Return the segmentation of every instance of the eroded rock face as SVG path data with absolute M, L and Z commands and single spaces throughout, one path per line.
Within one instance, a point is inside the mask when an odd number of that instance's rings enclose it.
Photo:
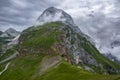
M 66 48 L 66 52 L 68 56 L 69 54 L 69 59 L 71 59 L 71 63 L 76 64 L 89 64 L 93 65 L 98 66 L 98 65 L 95 59 L 91 56 L 81 47 L 80 46 L 83 41 L 84 44 L 84 40 L 80 40 L 78 37 L 78 35 L 81 35 L 75 32 L 68 26 L 63 26 L 63 28 L 61 28 L 64 33 L 64 37 L 62 37 L 63 41 L 61 42 L 65 42 L 62 44 L 64 44 Z

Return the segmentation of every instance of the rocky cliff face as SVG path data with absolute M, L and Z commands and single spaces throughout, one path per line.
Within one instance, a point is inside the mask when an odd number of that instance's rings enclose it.
M 19 51 L 20 55 L 26 55 L 31 54 L 35 55 L 40 54 L 45 54 L 49 55 L 51 54 L 55 55 L 59 55 L 65 59 L 71 64 L 80 66 L 91 71 L 102 73 L 118 73 L 120 68 L 119 65 L 110 61 L 104 57 L 99 52 L 91 43 L 86 37 L 79 29 L 78 27 L 74 25 L 74 23 L 72 19 L 68 14 L 63 11 L 62 10 L 51 7 L 51 8 L 46 9 L 40 17 L 38 18 L 39 26 L 33 27 L 29 28 L 22 33 L 19 39 Z M 57 16 L 57 20 L 56 18 Z

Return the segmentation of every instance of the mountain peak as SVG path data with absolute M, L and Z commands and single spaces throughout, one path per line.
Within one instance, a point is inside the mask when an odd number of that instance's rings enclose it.
M 8 28 L 5 32 L 2 33 L 1 37 L 15 37 L 19 34 L 21 33 L 12 28 Z
M 16 30 L 12 28 L 8 28 L 5 32 L 15 32 Z
M 47 10 L 53 11 L 58 10 L 58 9 L 54 7 L 50 7 L 45 10 L 49 11 Z
M 52 22 L 59 21 L 67 24 L 74 25 L 74 22 L 71 16 L 61 9 L 58 9 L 54 7 L 50 7 L 46 9 L 38 18 L 36 22 L 36 25 L 41 25 L 48 22 Z

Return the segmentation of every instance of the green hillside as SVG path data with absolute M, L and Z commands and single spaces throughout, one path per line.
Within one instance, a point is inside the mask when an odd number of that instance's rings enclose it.
M 68 38 L 72 36 L 77 35 L 79 43 L 78 41 L 78 44 L 80 49 L 84 49 L 85 51 L 86 52 L 94 58 L 97 62 L 98 63 L 104 66 L 103 67 L 103 68 L 108 69 L 112 69 L 112 71 L 107 71 L 109 73 L 115 73 L 116 69 L 120 70 L 120 65 L 111 61 L 106 58 L 101 54 L 99 52 L 83 35 L 84 34 L 81 34 L 75 33 L 73 29 L 67 25 L 63 24 L 59 22 L 51 22 L 53 23 L 48 23 L 41 26 L 39 26 L 35 28 L 33 27 L 29 28 L 23 32 L 22 37 L 20 39 L 21 42 L 19 50 L 24 56 L 27 53 L 37 53 L 41 52 L 49 54 L 49 53 L 52 54 L 60 54 L 61 56 L 61 53 L 57 51 L 55 46 L 54 48 L 54 44 L 58 44 L 56 45 L 59 46 L 62 44 L 60 43 L 64 44 L 63 41 L 63 40 L 67 38 L 62 38 L 61 40 L 61 35 L 62 37 L 65 32 L 66 37 L 68 37 Z M 103 71 L 100 67 L 96 67 L 93 65 L 86 65 L 90 67 L 91 67 L 96 70 L 96 72 L 102 73 L 106 71 L 104 70 Z M 73 42 L 76 40 L 71 40 L 71 45 L 76 43 Z M 69 55 L 72 60 L 73 55 L 70 55 L 66 53 L 66 54 L 63 55 Z M 65 28 L 64 30 L 60 30 L 60 29 L 63 25 Z M 68 33 L 69 32 L 70 32 L 71 30 L 72 34 Z M 65 31 L 66 29 L 67 33 Z M 24 50 L 25 48 L 25 52 Z
M 26 56 L 18 57 L 14 60 L 12 60 L 9 66 L 8 70 L 1 75 L 0 76 L 0 80 L 9 80 L 7 79 L 12 80 L 119 80 L 120 78 L 120 76 L 118 75 L 102 75 L 94 73 L 89 72 L 82 69 L 78 68 L 77 67 L 70 64 L 63 59 L 54 66 L 51 68 L 50 68 L 47 70 L 41 75 L 40 70 L 41 72 L 42 59 L 44 59 L 45 55 L 39 55 L 37 56 L 30 55 Z M 52 55 L 50 56 L 48 57 L 51 58 L 56 55 Z
M 1 75 L 0 76 L 0 80 L 45 80 L 118 80 L 120 79 L 119 72 L 114 72 L 117 71 L 120 69 L 120 65 L 116 63 L 112 62 L 99 53 L 99 51 L 83 36 L 73 31 L 72 28 L 67 25 L 64 24 L 59 22 L 53 22 L 51 23 L 47 23 L 41 26 L 35 27 L 31 27 L 25 30 L 21 35 L 19 39 L 19 43 L 17 47 L 18 52 L 19 50 L 19 55 L 14 59 L 10 61 L 10 65 L 9 65 L 7 70 Z M 74 39 L 74 35 L 77 35 L 77 40 L 81 41 L 78 43 L 79 47 L 78 48 L 84 50 L 85 54 L 89 55 L 94 59 L 95 59 L 97 63 L 95 64 L 100 64 L 102 65 L 102 69 L 99 65 L 97 68 L 94 64 L 92 65 L 82 62 L 84 63 L 75 64 L 74 61 L 73 55 L 67 52 L 67 49 L 65 48 L 65 44 L 64 41 L 71 36 L 73 36 L 72 38 Z M 8 62 L 7 62 L 0 64 L 0 71 L 2 71 L 5 67 Z M 84 66 L 88 66 L 94 70 L 93 72 L 85 70 Z M 70 45 L 75 44 L 74 40 L 72 40 L 71 39 Z M 8 55 L 6 53 L 5 57 L 12 53 L 12 51 L 8 51 Z M 72 35 L 67 33 L 66 35 L 66 31 L 71 32 L 72 32 Z M 111 71 L 109 73 L 109 70 L 113 70 Z M 64 36 L 65 34 L 66 36 L 66 37 Z

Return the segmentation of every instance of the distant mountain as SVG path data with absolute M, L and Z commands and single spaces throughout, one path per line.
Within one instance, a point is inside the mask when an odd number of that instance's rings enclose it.
M 120 40 L 116 39 L 112 41 L 111 40 L 110 46 L 108 48 L 108 52 L 103 54 L 106 56 L 104 57 L 106 57 L 112 61 L 116 62 L 120 64 L 120 60 L 119 57 L 120 59 L 119 55 L 115 55 L 115 54 L 119 54 L 120 50 Z M 107 50 L 106 49 L 106 51 L 107 51 Z
M 112 42 L 111 45 L 112 48 L 117 47 L 119 47 L 120 45 L 120 41 L 118 40 L 116 40 Z
M 15 38 L 20 35 L 20 32 L 15 30 L 15 29 L 12 28 L 7 29 L 6 31 L 3 32 L 2 31 L 0 36 L 0 53 L 4 53 L 9 48 L 5 47 L 6 46 L 8 45 L 8 43 L 11 43 L 12 42 L 12 43 L 16 43 L 17 41 L 15 42 L 14 39 Z M 4 47 L 3 46 L 4 46 Z
M 116 58 L 118 57 L 116 57 L 109 53 L 110 54 L 104 54 L 105 56 L 106 57 L 110 60 L 112 61 L 120 64 L 120 61 Z
M 21 33 L 12 28 L 10 28 L 8 29 L 4 32 L 2 33 L 0 37 L 13 37 L 13 38 L 20 34 Z
M 5 43 L 11 42 L 12 40 L 13 39 L 19 35 L 20 35 L 20 32 L 15 30 L 16 29 L 10 28 L 5 31 L 1 33 L 3 34 L 0 35 L 0 42 Z

